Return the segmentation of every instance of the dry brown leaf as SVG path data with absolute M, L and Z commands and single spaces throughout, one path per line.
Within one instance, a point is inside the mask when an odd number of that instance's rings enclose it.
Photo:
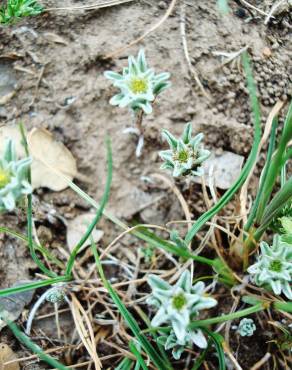
M 79 216 L 72 220 L 68 221 L 67 228 L 67 243 L 70 250 L 71 252 L 77 244 L 85 233 L 88 227 L 93 220 L 95 216 L 95 214 L 91 213 L 86 213 Z M 100 230 L 96 229 L 92 232 L 93 241 L 97 242 L 101 239 L 104 233 Z M 91 240 L 90 239 L 84 244 L 83 248 L 91 244 Z
M 47 41 L 59 44 L 68 45 L 68 43 L 65 39 L 58 35 L 53 33 L 47 32 L 46 31 L 43 35 L 43 36 Z
M 13 362 L 9 364 L 9 362 L 6 366 L 5 363 L 15 360 L 17 357 L 16 355 L 8 345 L 3 343 L 0 343 L 0 370 L 19 370 L 20 368 L 18 362 Z
M 76 161 L 71 152 L 65 147 L 63 143 L 55 141 L 51 133 L 44 129 L 40 129 L 34 128 L 28 135 L 29 150 L 33 158 L 32 169 L 32 183 L 34 188 L 47 187 L 55 191 L 60 191 L 65 189 L 68 185 L 68 181 L 73 179 L 77 174 L 77 168 Z M 60 173 L 68 178 L 66 179 L 59 175 Z
M 44 129 L 33 129 L 28 135 L 30 153 L 33 159 L 31 168 L 32 174 L 32 185 L 34 189 L 41 187 L 46 187 L 54 191 L 60 191 L 65 189 L 68 185 L 68 181 L 73 179 L 77 174 L 77 168 L 76 161 L 71 152 L 65 147 L 63 143 L 55 141 L 51 133 Z M 15 142 L 17 156 L 22 159 L 25 155 L 25 151 L 23 146 L 20 132 L 18 126 L 4 126 L 0 128 L 0 155 L 3 153 L 6 140 L 11 139 Z M 67 181 L 59 175 L 58 172 L 65 176 L 69 179 Z

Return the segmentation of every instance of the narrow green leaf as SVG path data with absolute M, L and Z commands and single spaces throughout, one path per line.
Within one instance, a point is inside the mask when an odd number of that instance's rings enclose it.
M 205 332 L 210 338 L 213 342 L 217 352 L 218 356 L 219 366 L 219 370 L 226 370 L 225 357 L 223 348 L 222 344 L 224 341 L 224 339 L 220 334 L 216 333 L 213 332 L 204 327 L 202 327 L 201 330 Z
M 132 368 L 133 362 L 130 358 L 124 358 L 120 363 L 115 369 L 116 370 L 130 370 Z
M 12 294 L 23 292 L 51 285 L 62 282 L 67 282 L 71 280 L 71 279 L 66 276 L 61 276 L 63 277 L 58 277 L 45 280 L 38 281 L 28 284 L 18 286 L 1 290 L 0 291 L 0 296 L 8 296 Z
M 124 319 L 125 319 L 131 330 L 144 350 L 148 355 L 151 360 L 158 370 L 165 370 L 172 369 L 171 365 L 162 361 L 160 356 L 155 349 L 147 339 L 142 332 L 138 324 L 135 319 L 132 315 L 127 309 L 111 285 L 106 278 L 103 271 L 102 266 L 100 262 L 98 253 L 95 245 L 92 243 L 92 251 L 94 255 L 97 268 L 104 285 L 108 291 L 112 299 L 116 305 Z
M 47 250 L 44 246 L 34 243 L 34 248 L 44 255 L 46 257 L 51 261 L 61 268 L 64 268 L 64 264 L 60 261 Z M 24 235 L 17 232 L 11 229 L 4 227 L 0 227 L 0 232 L 2 232 L 14 237 L 27 243 L 28 243 L 28 238 Z
M 284 206 L 292 199 L 292 176 L 276 194 L 268 206 L 267 206 L 263 215 L 263 218 L 259 228 L 256 231 L 253 237 L 257 242 L 272 221 L 281 211 Z
M 274 304 L 273 305 L 274 309 L 287 312 L 290 313 L 292 313 L 292 302 L 284 302 L 276 301 L 272 303 Z
M 28 202 L 27 209 L 27 221 L 28 237 L 27 235 L 29 249 L 31 256 L 35 263 L 43 273 L 49 277 L 57 277 L 57 274 L 48 269 L 37 256 L 35 248 L 35 245 L 33 241 L 33 228 L 32 205 L 32 194 L 28 194 L 27 197 Z M 26 154 L 27 158 L 30 155 L 27 142 L 25 129 L 22 123 L 21 124 L 20 122 L 19 127 L 23 142 L 23 144 Z M 31 170 L 29 167 L 28 174 L 28 181 L 31 185 Z
M 292 139 L 292 101 L 291 101 L 284 125 L 281 137 L 279 141 L 278 148 L 273 156 L 271 161 L 263 188 L 262 195 L 257 209 L 256 218 L 256 223 L 261 224 L 263 216 L 265 212 L 266 208 L 279 175 L 281 171 L 281 169 L 285 162 L 284 161 L 285 156 L 286 148 L 288 144 Z
M 108 164 L 106 184 L 104 194 L 101 200 L 100 206 L 97 211 L 95 217 L 89 226 L 86 232 L 82 237 L 77 245 L 76 245 L 71 254 L 68 261 L 66 271 L 66 275 L 70 276 L 72 271 L 75 259 L 79 251 L 86 241 L 87 241 L 103 214 L 104 209 L 108 201 L 109 197 L 112 178 L 113 165 L 112 160 L 112 153 L 110 139 L 107 139 L 107 164 Z
M 244 229 L 247 233 L 249 231 L 255 219 L 260 200 L 262 196 L 263 192 L 264 186 L 270 166 L 272 155 L 274 151 L 275 146 L 276 134 L 276 129 L 278 124 L 278 120 L 274 119 L 272 126 L 267 156 L 265 165 L 261 175 L 261 180 L 258 191 L 247 221 L 246 226 L 245 224 Z
M 194 329 L 199 327 L 208 326 L 214 324 L 221 323 L 227 321 L 233 320 L 238 318 L 247 316 L 256 312 L 262 311 L 266 308 L 264 303 L 260 303 L 253 306 L 233 313 L 219 316 L 219 317 L 210 318 L 210 319 L 192 321 L 189 325 L 189 329 Z
M 250 96 L 253 114 L 254 124 L 254 137 L 252 149 L 250 154 L 245 165 L 242 170 L 241 174 L 234 184 L 220 199 L 214 206 L 200 217 L 195 223 L 187 234 L 185 238 L 186 243 L 190 243 L 193 238 L 199 230 L 231 200 L 234 195 L 244 183 L 252 168 L 257 158 L 257 154 L 260 141 L 261 137 L 261 128 L 260 124 L 261 122 L 259 106 L 256 91 L 256 87 L 253 78 L 250 64 L 248 56 L 245 52 L 243 55 L 243 64 L 245 71 L 247 79 L 247 84 Z
M 10 321 L 5 319 L 5 317 L 3 317 L 3 319 L 6 323 L 11 331 L 12 331 L 14 335 L 23 345 L 29 349 L 34 353 L 43 361 L 44 361 L 55 368 L 61 370 L 68 370 L 69 368 L 65 366 L 50 356 L 44 353 L 44 351 L 37 345 L 31 341 L 29 337 L 25 335 L 22 331 L 20 331 L 16 324 Z
M 139 364 L 142 368 L 144 370 L 148 370 L 148 368 L 140 352 L 135 345 L 133 341 L 131 341 L 129 345 L 129 347 L 132 353 L 133 353 L 137 360 Z

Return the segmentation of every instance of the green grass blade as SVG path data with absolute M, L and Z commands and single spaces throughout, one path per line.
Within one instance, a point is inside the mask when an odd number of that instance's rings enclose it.
M 132 368 L 133 362 L 130 358 L 124 358 L 120 363 L 114 370 L 130 370 Z
M 49 252 L 44 246 L 34 243 L 34 248 L 44 255 L 46 257 L 51 261 L 61 268 L 64 268 L 64 264 Z M 9 228 L 5 227 L 0 227 L 0 232 L 7 234 L 25 242 L 28 243 L 28 238 L 24 235 L 17 232 Z
M 267 156 L 265 165 L 263 171 L 262 170 L 261 180 L 258 191 L 247 221 L 246 226 L 245 224 L 244 229 L 247 233 L 248 232 L 253 223 L 255 219 L 260 200 L 263 193 L 264 186 L 270 166 L 272 155 L 274 151 L 275 147 L 276 135 L 276 131 L 278 123 L 278 119 L 274 119 L 272 126 Z
M 210 349 L 211 342 L 209 339 L 208 343 L 207 348 L 205 348 L 203 352 L 200 355 L 195 361 L 194 366 L 193 364 L 192 370 L 200 370 L 202 365 L 205 360 L 207 354 Z
M 44 353 L 44 351 L 37 345 L 31 341 L 29 337 L 25 335 L 22 331 L 20 331 L 16 324 L 8 320 L 7 319 L 6 321 L 4 316 L 4 320 L 14 335 L 19 341 L 23 343 L 23 345 L 29 349 L 34 353 L 43 361 L 57 369 L 62 370 L 66 370 L 70 369 L 59 362 L 50 356 Z
M 98 253 L 95 245 L 92 243 L 92 251 L 94 255 L 96 264 L 101 278 L 105 287 L 108 291 L 112 299 L 116 305 L 131 330 L 142 347 L 158 370 L 167 370 L 172 369 L 171 365 L 162 361 L 160 356 L 155 349 L 147 339 L 141 331 L 138 324 L 132 314 L 130 313 L 108 281 L 105 276 L 100 262 Z
M 268 206 L 267 206 L 263 215 L 263 219 L 260 226 L 256 231 L 254 235 L 255 242 L 256 240 L 257 242 L 269 225 L 276 216 L 280 213 L 282 209 L 292 198 L 292 176 L 276 194 Z
M 195 328 L 208 326 L 214 324 L 221 323 L 227 321 L 233 320 L 238 318 L 247 316 L 256 312 L 262 311 L 266 308 L 267 308 L 264 303 L 259 303 L 253 306 L 233 313 L 219 316 L 219 317 L 210 318 L 210 319 L 192 321 L 189 325 L 190 330 L 191 329 L 195 329 Z
M 8 296 L 12 294 L 23 292 L 43 287 L 51 285 L 62 282 L 67 282 L 71 280 L 68 277 L 64 276 L 63 277 L 59 277 L 45 280 L 43 280 L 32 283 L 22 285 L 1 290 L 0 291 L 0 296 Z
M 225 357 L 223 348 L 222 344 L 224 341 L 224 339 L 220 334 L 212 332 L 206 328 L 204 327 L 200 329 L 205 332 L 210 338 L 213 342 L 217 353 L 218 355 L 219 366 L 219 370 L 226 370 Z
M 285 162 L 283 162 L 285 156 L 286 148 L 288 144 L 292 139 L 292 101 L 291 101 L 285 121 L 281 137 L 279 141 L 278 147 L 271 161 L 267 176 L 264 185 L 261 199 L 257 210 L 256 219 L 256 224 L 261 224 L 264 212 L 269 201 L 273 190 L 277 180 L 281 172 L 281 169 Z
M 195 223 L 187 234 L 185 239 L 186 243 L 190 243 L 193 238 L 199 230 L 231 200 L 234 195 L 239 189 L 243 184 L 248 176 L 257 158 L 257 154 L 260 141 L 261 137 L 261 125 L 260 127 L 261 120 L 259 106 L 256 91 L 256 87 L 254 81 L 250 64 L 249 59 L 245 52 L 243 55 L 243 64 L 245 71 L 247 79 L 247 84 L 250 96 L 253 114 L 254 126 L 254 137 L 253 144 L 251 152 L 243 169 L 239 177 L 234 184 L 221 198 L 214 206 L 200 217 Z
M 148 368 L 140 352 L 135 345 L 133 341 L 131 341 L 129 345 L 129 347 L 131 351 L 134 355 L 136 357 L 137 361 L 143 370 L 148 370 Z
M 89 226 L 86 232 L 82 237 L 79 242 L 75 247 L 70 255 L 66 269 L 66 275 L 70 276 L 71 274 L 75 259 L 80 249 L 88 239 L 94 229 L 101 218 L 103 214 L 104 209 L 107 203 L 109 198 L 110 190 L 112 179 L 113 166 L 112 157 L 111 143 L 109 137 L 107 140 L 107 164 L 108 164 L 106 184 L 104 194 L 101 200 L 99 209 L 98 209 L 94 219 Z
M 29 249 L 31 256 L 35 263 L 43 273 L 49 277 L 57 277 L 57 274 L 48 269 L 37 256 L 35 248 L 35 245 L 33 241 L 33 231 L 32 233 L 33 228 L 32 207 L 32 194 L 28 194 L 27 197 L 28 204 L 27 207 L 27 229 L 28 237 L 27 235 Z M 31 156 L 30 155 L 27 142 L 26 137 L 25 129 L 22 123 L 20 123 L 19 126 L 23 142 L 23 144 L 27 157 Z M 31 170 L 29 167 L 28 174 L 28 181 L 31 186 Z
M 286 311 L 284 312 L 292 313 L 292 302 L 284 302 L 277 301 L 273 302 L 273 305 L 274 309 L 281 311 Z

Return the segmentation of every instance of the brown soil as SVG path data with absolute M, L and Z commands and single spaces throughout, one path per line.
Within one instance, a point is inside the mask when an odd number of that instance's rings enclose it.
M 204 132 L 206 146 L 213 150 L 227 150 L 247 157 L 252 145 L 252 122 L 244 76 L 237 58 L 222 66 L 224 59 L 218 53 L 234 53 L 247 46 L 253 62 L 255 77 L 260 95 L 264 123 L 270 110 L 279 99 L 289 100 L 292 94 L 291 79 L 291 15 L 288 4 L 280 9 L 268 25 L 263 24 L 265 17 L 238 1 L 231 1 L 231 13 L 224 16 L 219 13 L 214 1 L 185 1 L 185 28 L 190 60 L 210 99 L 203 95 L 190 72 L 182 45 L 182 15 L 179 3 L 163 25 L 148 36 L 139 44 L 110 59 L 104 59 L 105 55 L 115 51 L 141 35 L 162 17 L 171 1 L 143 0 L 103 9 L 86 11 L 52 11 L 39 16 L 22 20 L 13 26 L 0 28 L 0 70 L 10 77 L 11 84 L 17 84 L 15 95 L 4 105 L 0 106 L 0 125 L 11 125 L 21 120 L 28 128 L 39 127 L 47 128 L 72 151 L 77 160 L 79 173 L 88 181 L 79 181 L 80 186 L 97 200 L 102 194 L 105 182 L 105 138 L 108 133 L 113 141 L 114 177 L 109 208 L 115 215 L 130 221 L 138 219 L 145 223 L 162 224 L 174 219 L 182 219 L 183 214 L 175 197 L 160 184 L 147 182 L 147 177 L 159 171 L 160 163 L 157 152 L 164 147 L 160 137 L 161 128 L 167 128 L 179 136 L 185 123 L 192 120 L 194 130 Z M 122 133 L 124 129 L 131 126 L 132 119 L 128 111 L 110 106 L 108 102 L 114 91 L 102 73 L 108 69 L 122 70 L 128 54 L 136 54 L 140 46 L 144 47 L 148 61 L 158 71 L 171 71 L 172 88 L 161 95 L 152 115 L 144 119 L 146 142 L 142 158 L 135 158 L 136 138 Z M 47 211 L 54 208 L 61 217 L 72 218 L 89 209 L 70 189 L 56 194 L 45 189 L 36 192 L 35 205 L 37 225 L 55 248 L 65 242 L 66 229 L 60 218 L 50 219 Z M 0 288 L 9 287 L 17 281 L 35 277 L 36 270 L 25 247 L 13 238 L 1 235 L 0 244 Z M 230 342 L 243 369 L 248 369 L 266 353 L 269 335 L 260 334 L 257 344 L 247 340 L 238 345 L 238 338 Z M 25 214 L 0 216 L 0 224 L 25 232 Z M 199 186 L 195 185 L 193 190 L 184 193 L 195 217 L 205 206 L 199 203 Z M 10 344 L 22 356 L 28 356 L 5 329 L 0 335 L 0 341 Z M 48 7 L 84 5 L 84 1 L 72 0 L 56 1 L 41 1 Z M 104 220 L 100 226 L 106 230 L 105 245 L 117 235 L 117 230 Z M 253 0 L 249 2 L 267 12 L 273 2 Z M 47 368 L 31 360 L 23 365 L 23 369 Z M 41 326 L 47 337 L 54 336 L 54 330 L 50 334 L 51 320 Z M 86 361 L 86 351 L 75 351 L 74 357 L 80 362 Z M 70 316 L 65 315 L 64 325 L 70 343 Z M 50 349 L 51 344 L 44 336 L 38 343 Z M 104 355 L 115 351 L 106 347 L 99 352 Z M 272 361 L 264 365 L 261 369 L 272 369 Z M 227 312 L 232 303 L 221 307 L 222 311 Z M 114 368 L 109 361 L 105 368 Z M 211 363 L 216 364 L 216 358 L 210 358 Z M 124 246 L 132 240 L 123 241 Z M 48 312 L 45 307 L 40 313 Z

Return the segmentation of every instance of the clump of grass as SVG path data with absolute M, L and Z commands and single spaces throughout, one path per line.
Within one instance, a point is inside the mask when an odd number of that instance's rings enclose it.
M 1 6 L 0 11 L 0 24 L 7 24 L 12 23 L 24 17 L 37 15 L 43 12 L 44 8 L 41 4 L 39 4 L 37 0 L 7 0 L 7 3 Z

